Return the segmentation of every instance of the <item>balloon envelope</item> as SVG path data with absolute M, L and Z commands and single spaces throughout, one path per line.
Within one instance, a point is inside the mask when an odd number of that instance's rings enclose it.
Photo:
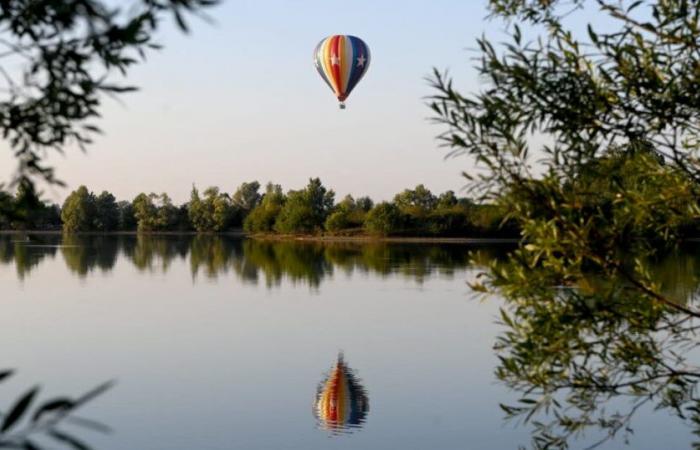
M 341 103 L 345 100 L 366 72 L 370 62 L 370 53 L 368 45 L 358 37 L 347 35 L 334 35 L 321 40 L 314 51 L 314 63 L 319 74 L 329 86 Z

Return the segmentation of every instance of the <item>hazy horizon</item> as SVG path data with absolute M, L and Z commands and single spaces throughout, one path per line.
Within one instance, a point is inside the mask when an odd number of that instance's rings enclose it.
M 477 87 L 473 62 L 466 47 L 474 47 L 476 37 L 487 29 L 484 19 L 487 14 L 485 2 L 405 2 L 398 8 L 387 3 L 359 2 L 350 8 L 318 1 L 293 4 L 282 2 L 226 2 L 210 11 L 213 24 L 194 17 L 191 21 L 192 34 L 183 36 L 169 22 L 158 34 L 164 49 L 150 54 L 146 62 L 133 68 L 125 82 L 141 87 L 140 91 L 115 100 L 105 99 L 97 125 L 104 131 L 83 155 L 77 148 L 66 148 L 64 156 L 52 152 L 48 158 L 67 187 L 39 185 L 47 200 L 59 202 L 82 183 L 97 192 L 108 190 L 120 199 L 131 199 L 140 192 L 167 192 L 176 203 L 187 201 L 193 183 L 203 189 L 213 184 L 230 193 L 243 181 L 276 182 L 286 190 L 301 188 L 310 177 L 318 177 L 340 197 L 350 193 L 356 196 L 368 195 L 377 200 L 391 199 L 396 192 L 422 183 L 435 192 L 460 191 L 465 182 L 459 173 L 468 168 L 466 160 L 444 160 L 445 152 L 434 138 L 442 130 L 428 120 L 430 113 L 424 98 L 432 92 L 424 78 L 435 68 L 449 68 L 466 91 Z M 372 61 L 368 73 L 348 99 L 346 110 L 339 110 L 335 98 L 313 68 L 312 51 L 324 36 L 338 33 L 361 36 L 372 49 Z M 8 181 L 17 166 L 6 142 L 0 154 L 1 180 Z M 496 22 L 489 22 L 489 28 L 503 28 Z

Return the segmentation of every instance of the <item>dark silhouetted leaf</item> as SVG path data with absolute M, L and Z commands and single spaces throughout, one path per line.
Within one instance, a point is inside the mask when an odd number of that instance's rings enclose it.
M 0 371 L 0 381 L 2 381 L 14 374 L 14 370 L 10 369 L 11 370 L 6 370 Z
M 91 450 L 91 448 L 85 444 L 74 437 L 63 432 L 56 430 L 51 430 L 48 434 L 55 439 L 71 447 L 76 450 Z
M 74 409 L 102 394 L 109 389 L 116 383 L 113 379 L 100 385 L 89 391 L 79 398 L 74 402 Z
M 45 403 L 40 407 L 36 410 L 33 416 L 33 421 L 38 421 L 44 414 L 54 412 L 59 410 L 63 410 L 70 409 L 74 406 L 74 402 L 66 398 L 61 399 L 57 399 L 49 401 Z
M 26 450 L 42 450 L 40 449 L 42 448 L 35 444 L 31 441 L 27 439 L 23 442 L 22 448 L 23 448 Z
M 73 416 L 69 416 L 66 420 L 72 424 L 78 426 L 92 430 L 100 433 L 107 434 L 112 432 L 112 428 L 102 423 L 89 419 Z
M 11 409 L 5 418 L 1 427 L 0 432 L 5 432 L 11 428 L 22 416 L 28 408 L 39 389 L 37 386 L 29 391 L 22 397 L 17 402 Z

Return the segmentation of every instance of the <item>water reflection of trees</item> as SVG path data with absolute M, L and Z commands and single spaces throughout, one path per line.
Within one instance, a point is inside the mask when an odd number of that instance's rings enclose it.
M 57 245 L 60 240 L 56 235 L 46 235 L 30 238 L 26 235 L 20 234 L 5 234 L 0 236 L 0 264 L 10 264 L 14 263 L 18 278 L 23 279 L 47 257 L 54 257 L 57 250 Z
M 135 236 L 127 235 L 121 237 L 123 253 L 139 271 L 152 271 L 160 269 L 161 271 L 166 272 L 175 258 L 184 259 L 187 255 L 190 245 L 190 239 L 188 236 L 176 235 L 158 236 L 144 235 L 139 234 Z
M 633 431 L 635 413 L 641 409 L 665 409 L 700 431 L 700 397 L 697 390 L 700 376 L 696 349 L 697 345 L 698 319 L 664 303 L 651 301 L 629 286 L 628 280 L 590 278 L 572 286 L 553 288 L 543 279 L 539 279 L 540 271 L 534 269 L 526 275 L 530 282 L 512 290 L 502 291 L 506 301 L 502 313 L 502 321 L 506 329 L 499 337 L 495 346 L 500 362 L 496 372 L 497 378 L 518 393 L 518 400 L 502 406 L 508 418 L 522 421 L 532 427 L 532 448 L 564 449 L 570 446 L 572 440 L 586 435 L 591 448 L 616 437 L 627 438 Z M 692 307 L 697 292 L 699 267 L 694 252 L 675 252 L 657 260 L 652 278 L 666 297 L 685 307 Z
M 22 277 L 49 255 L 53 256 L 58 248 L 68 269 L 82 278 L 94 270 L 110 271 L 119 259 L 127 260 L 140 271 L 168 271 L 173 261 L 179 259 L 188 261 L 192 277 L 214 278 L 233 275 L 242 281 L 255 284 L 263 283 L 268 287 L 277 286 L 284 280 L 316 287 L 326 278 L 336 273 L 350 275 L 355 274 L 400 275 L 420 283 L 433 274 L 450 277 L 468 266 L 468 253 L 462 245 L 435 245 L 368 243 L 331 243 L 288 241 L 259 241 L 230 236 L 208 235 L 61 235 L 31 236 L 35 240 L 43 240 L 47 245 L 36 245 L 26 239 L 8 235 L 0 236 L 0 264 L 16 264 L 18 274 Z M 494 257 L 493 251 L 488 257 Z
M 67 267 L 74 273 L 82 277 L 84 277 L 94 269 L 98 268 L 104 271 L 110 271 L 116 262 L 119 249 L 119 240 L 105 236 L 87 236 L 65 235 L 61 242 L 61 252 Z

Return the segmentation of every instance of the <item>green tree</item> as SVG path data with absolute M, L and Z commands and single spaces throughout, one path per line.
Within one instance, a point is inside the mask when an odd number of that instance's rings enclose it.
M 193 187 L 190 201 L 188 204 L 188 217 L 196 231 L 203 232 L 215 232 L 222 231 L 230 227 L 235 217 L 235 210 L 228 195 L 224 193 L 220 193 L 217 187 L 210 187 L 204 193 L 204 199 L 200 198 L 197 189 Z
M 95 229 L 96 205 L 96 198 L 83 184 L 79 188 L 71 192 L 64 202 L 61 212 L 61 219 L 63 223 L 63 231 L 70 233 L 79 232 L 92 231 Z
M 373 207 L 374 203 L 370 197 L 366 196 L 356 199 L 356 205 L 361 211 L 365 212 L 365 213 L 370 211 Z
M 95 217 L 93 221 L 95 229 L 101 231 L 113 231 L 117 229 L 119 225 L 119 218 L 120 212 L 115 197 L 110 193 L 104 190 L 95 200 Z
M 119 214 L 118 223 L 118 229 L 123 231 L 127 231 L 136 230 L 137 226 L 137 222 L 136 218 L 134 214 L 134 209 L 131 202 L 125 201 L 119 201 L 117 204 Z
M 450 79 L 436 71 L 432 81 L 437 91 L 430 103 L 437 120 L 447 128 L 440 138 L 453 155 L 467 155 L 480 169 L 478 176 L 469 177 L 471 190 L 484 203 L 491 203 L 520 228 L 522 241 L 505 262 L 497 264 L 473 287 L 478 291 L 498 293 L 507 300 L 503 318 L 507 331 L 498 345 L 502 353 L 497 376 L 524 394 L 519 406 L 503 405 L 508 415 L 532 419 L 534 448 L 568 448 L 567 440 L 590 426 L 603 426 L 609 437 L 629 427 L 630 416 L 610 416 L 597 403 L 621 391 L 700 422 L 697 389 L 700 371 L 688 369 L 686 357 L 655 340 L 659 333 L 670 332 L 674 344 L 691 342 L 682 324 L 700 316 L 698 309 L 671 300 L 650 275 L 649 262 L 678 244 L 686 225 L 700 219 L 697 154 L 700 147 L 700 80 L 696 68 L 700 66 L 700 4 L 695 1 L 576 1 L 490 0 L 492 14 L 510 21 L 511 41 L 499 48 L 484 38 L 478 41 L 481 54 L 479 72 L 486 86 L 473 96 L 459 93 Z M 603 29 L 591 24 L 582 36 L 565 26 L 585 4 L 598 8 L 608 21 Z M 522 39 L 521 26 L 539 35 L 538 39 Z M 597 288 L 590 281 L 594 275 L 609 282 Z
M 14 208 L 14 200 L 13 196 L 7 193 L 0 190 L 0 230 L 7 230 L 11 229 L 11 223 L 16 214 Z
M 159 201 L 157 218 L 158 216 L 157 229 L 160 230 L 172 230 L 177 228 L 178 222 L 180 215 L 179 209 L 173 205 L 171 199 L 165 192 L 156 198 Z
M 248 215 L 245 219 L 243 225 L 245 230 L 249 232 L 267 232 L 272 231 L 276 220 L 286 200 L 285 196 L 280 185 L 268 183 L 266 187 L 266 191 L 258 205 Z
M 19 182 L 16 194 L 13 201 L 14 214 L 11 223 L 12 229 L 31 229 L 36 228 L 36 223 L 43 212 L 44 205 L 35 189 L 34 185 L 26 181 Z
M 259 203 L 262 197 L 259 191 L 260 187 L 260 183 L 256 181 L 246 182 L 241 184 L 233 195 L 231 199 L 233 205 L 236 210 L 234 224 L 238 226 L 242 225 L 245 218 Z
M 372 207 L 372 201 L 367 197 L 360 198 L 356 201 L 351 195 L 347 195 L 343 200 L 334 207 L 333 211 L 327 218 L 325 224 L 325 229 L 332 232 L 335 232 L 347 229 L 361 228 L 364 222 L 366 214 Z
M 136 197 L 132 203 L 135 217 L 137 221 L 137 227 L 138 231 L 148 232 L 157 231 L 166 231 L 175 230 L 178 223 L 179 212 L 177 207 L 173 205 L 168 195 L 164 193 L 158 195 L 154 193 L 148 194 L 141 193 Z
M 205 191 L 205 202 L 211 205 L 211 209 L 213 225 L 213 231 L 223 231 L 229 228 L 235 216 L 235 210 L 231 202 L 231 199 L 228 194 L 219 192 L 218 188 L 211 187 Z
M 381 202 L 368 212 L 364 224 L 366 230 L 370 233 L 380 235 L 387 235 L 394 234 L 402 230 L 404 221 L 403 215 L 400 210 L 395 204 L 386 202 Z
M 325 221 L 333 206 L 334 198 L 334 192 L 325 188 L 322 184 L 319 178 L 311 178 L 305 189 L 298 191 L 290 191 L 287 195 L 287 200 L 278 215 L 274 226 L 275 230 L 282 233 L 306 233 L 315 232 L 321 230 Z
M 394 198 L 394 202 L 399 209 L 406 214 L 410 215 L 417 218 L 422 218 L 436 207 L 438 200 L 423 184 L 419 184 L 413 189 L 407 189 L 398 194 Z
M 457 205 L 459 202 L 453 191 L 449 190 L 439 195 L 435 204 L 435 209 L 448 209 L 452 208 Z
M 205 206 L 199 195 L 199 192 L 194 185 L 191 192 L 190 200 L 188 204 L 188 216 L 195 230 L 200 231 L 210 231 L 213 227 L 212 218 L 210 212 L 206 210 Z

